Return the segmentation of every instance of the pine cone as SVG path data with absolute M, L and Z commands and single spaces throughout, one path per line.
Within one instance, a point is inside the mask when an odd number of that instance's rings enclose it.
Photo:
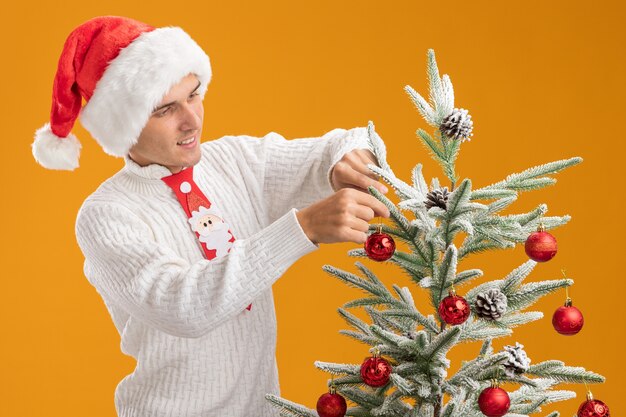
M 524 346 L 517 342 L 516 341 L 516 346 L 505 346 L 504 348 L 508 355 L 508 359 L 503 363 L 505 370 L 506 376 L 513 377 L 519 375 L 525 372 L 529 369 L 531 361 L 528 357 L 526 353 L 523 349 Z
M 475 307 L 477 314 L 481 317 L 494 320 L 500 318 L 505 313 L 507 306 L 507 296 L 498 289 L 491 289 L 489 290 L 478 294 L 475 303 Z
M 439 128 L 442 134 L 449 138 L 454 140 L 461 139 L 462 141 L 469 140 L 472 135 L 473 123 L 471 119 L 471 115 L 469 115 L 467 110 L 463 109 L 454 108 L 453 112 L 444 118 Z
M 427 200 L 425 201 L 425 205 L 427 210 L 434 206 L 437 206 L 445 210 L 447 209 L 448 193 L 448 188 L 446 187 L 441 188 L 437 189 L 427 193 Z

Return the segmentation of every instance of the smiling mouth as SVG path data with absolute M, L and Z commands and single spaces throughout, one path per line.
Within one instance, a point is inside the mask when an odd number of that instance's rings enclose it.
M 196 136 L 194 136 L 190 138 L 176 143 L 178 144 L 176 145 L 187 145 L 191 144 L 196 140 Z

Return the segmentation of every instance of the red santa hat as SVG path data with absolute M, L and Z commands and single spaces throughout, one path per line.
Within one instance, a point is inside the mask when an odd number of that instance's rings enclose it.
M 77 138 L 71 131 L 77 117 L 108 155 L 123 157 L 135 143 L 154 109 L 173 86 L 190 73 L 195 74 L 201 83 L 198 93 L 203 98 L 212 75 L 209 57 L 188 34 L 178 27 L 165 27 L 157 28 L 129 18 L 114 16 L 100 16 L 87 21 L 73 30 L 67 38 L 62 51 L 54 80 L 50 121 L 36 131 L 32 149 L 35 160 L 46 169 L 73 170 L 77 168 L 81 145 Z M 87 103 L 81 108 L 83 97 Z

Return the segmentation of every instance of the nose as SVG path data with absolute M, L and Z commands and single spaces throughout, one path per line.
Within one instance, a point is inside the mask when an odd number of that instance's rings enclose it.
M 181 118 L 180 125 L 180 129 L 184 131 L 199 130 L 202 124 L 202 120 L 199 114 L 196 113 L 196 107 L 197 105 L 185 103 L 182 107 L 180 112 Z

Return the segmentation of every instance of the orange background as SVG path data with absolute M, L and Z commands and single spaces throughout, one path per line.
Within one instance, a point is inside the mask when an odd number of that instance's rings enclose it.
M 621 238 L 625 234 L 622 210 L 624 95 L 624 10 L 620 2 L 532 1 L 486 2 L 357 1 L 273 2 L 154 2 L 132 5 L 127 1 L 83 2 L 73 1 L 42 3 L 16 2 L 4 7 L 5 22 L 0 29 L 5 57 L 1 66 L 3 143 L 2 184 L 2 255 L 3 273 L 0 414 L 8 416 L 115 416 L 113 396 L 117 383 L 134 368 L 134 360 L 120 353 L 118 335 L 100 297 L 82 274 L 83 258 L 74 238 L 74 220 L 80 204 L 100 183 L 121 168 L 123 161 L 106 155 L 79 123 L 73 128 L 83 145 L 80 168 L 73 172 L 48 171 L 35 163 L 30 148 L 34 131 L 48 121 L 53 77 L 63 42 L 73 28 L 95 15 L 122 14 L 157 26 L 180 25 L 209 53 L 215 74 L 205 98 L 204 142 L 228 134 L 262 135 L 273 130 L 289 138 L 321 135 L 336 127 L 364 126 L 371 119 L 388 147 L 388 161 L 399 177 L 409 182 L 411 167 L 422 161 L 426 177 L 446 178 L 415 137 L 416 128 L 428 128 L 402 90 L 407 83 L 426 95 L 426 49 L 435 48 L 441 72 L 449 74 L 456 90 L 456 106 L 469 109 L 475 123 L 474 138 L 462 145 L 456 171 L 479 188 L 535 165 L 574 156 L 584 157 L 583 163 L 557 174 L 557 186 L 523 194 L 504 214 L 525 212 L 545 201 L 549 216 L 570 214 L 570 223 L 553 231 L 559 242 L 559 253 L 550 263 L 538 264 L 528 280 L 557 279 L 563 267 L 576 282 L 570 295 L 585 314 L 585 329 L 570 339 L 555 333 L 550 324 L 551 312 L 564 301 L 563 292 L 546 296 L 537 306 L 547 317 L 516 330 L 512 338 L 497 340 L 496 347 L 521 341 L 534 363 L 557 358 L 606 375 L 607 383 L 592 387 L 595 397 L 608 403 L 614 416 L 626 415 L 626 407 L 619 399 L 624 371 L 624 293 Z M 349 326 L 336 314 L 336 308 L 361 294 L 320 270 L 323 263 L 357 271 L 347 253 L 354 243 L 328 245 L 300 260 L 274 286 L 278 319 L 278 358 L 282 396 L 313 408 L 329 376 L 313 367 L 313 361 L 360 363 L 367 354 L 367 347 L 337 333 Z M 485 272 L 483 280 L 500 278 L 527 259 L 522 246 L 512 250 L 476 255 L 459 264 L 462 269 L 478 267 Z M 392 266 L 365 261 L 389 285 L 410 286 L 423 312 L 430 312 L 425 294 Z M 544 408 L 571 417 L 584 397 L 584 387 L 576 385 L 577 399 Z M 451 354 L 453 372 L 462 359 L 476 357 L 478 343 L 456 347 Z

